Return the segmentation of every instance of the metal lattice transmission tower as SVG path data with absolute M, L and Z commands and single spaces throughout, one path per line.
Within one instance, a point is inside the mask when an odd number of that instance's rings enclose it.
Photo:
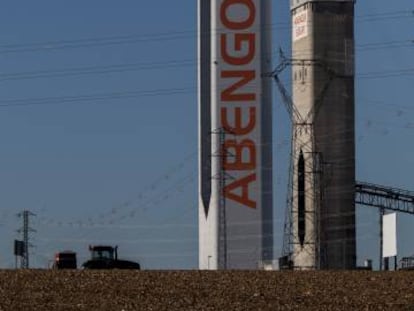
M 225 144 L 226 139 L 226 135 L 231 134 L 229 131 L 223 128 L 219 128 L 219 129 L 212 131 L 212 135 L 216 135 L 216 140 L 217 138 L 219 143 L 218 145 L 220 150 L 216 150 L 212 155 L 218 161 L 219 169 L 219 173 L 211 178 L 218 182 L 219 192 L 219 202 L 218 207 L 219 211 L 218 215 L 219 219 L 219 226 L 218 231 L 219 235 L 218 248 L 218 252 L 219 256 L 218 261 L 218 269 L 227 269 L 227 232 L 226 197 L 225 195 L 226 181 L 233 178 L 226 172 L 225 162 L 227 158 L 232 156 L 227 150 Z
M 284 230 L 282 256 L 288 259 L 291 264 L 297 249 L 305 250 L 313 261 L 305 268 L 314 269 L 319 268 L 323 259 L 320 255 L 320 241 L 322 233 L 320 229 L 320 212 L 322 208 L 325 184 L 323 155 L 316 148 L 314 129 L 314 120 L 323 102 L 331 82 L 337 75 L 326 66 L 324 62 L 316 59 L 287 59 L 280 50 L 281 61 L 272 74 L 283 102 L 291 119 L 292 130 L 290 159 Z M 290 67 L 299 67 L 301 72 L 306 72 L 308 67 L 321 67 L 327 74 L 327 78 L 311 109 L 305 115 L 301 113 L 283 84 L 280 77 L 284 70 Z M 313 208 L 305 209 L 300 207 L 300 202 L 309 204 Z M 304 223 L 311 224 L 312 230 L 306 228 Z M 298 163 L 294 162 L 299 159 Z
M 23 255 L 21 259 L 21 268 L 24 269 L 28 269 L 30 265 L 29 264 L 29 248 L 33 246 L 30 242 L 30 238 L 29 235 L 31 232 L 35 232 L 35 230 L 30 227 L 29 224 L 30 218 L 31 216 L 35 216 L 35 214 L 27 210 L 23 211 L 17 215 L 23 219 L 23 223 L 22 228 L 17 231 L 22 234 L 22 238 L 24 245 L 24 250 Z

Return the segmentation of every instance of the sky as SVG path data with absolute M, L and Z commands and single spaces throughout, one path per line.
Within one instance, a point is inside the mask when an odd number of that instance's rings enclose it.
M 68 249 L 77 251 L 80 264 L 88 258 L 88 244 L 110 244 L 119 246 L 119 256 L 140 262 L 144 269 L 194 269 L 198 267 L 197 185 L 196 0 L 108 1 L 104 0 L 42 1 L 1 1 L 0 7 L 0 131 L 0 268 L 14 268 L 13 240 L 22 236 L 17 231 L 22 225 L 22 219 L 16 215 L 23 210 L 30 210 L 36 215 L 30 218 L 31 240 L 30 267 L 45 268 L 49 266 L 55 252 Z M 414 190 L 413 170 L 414 166 L 414 109 L 411 92 L 414 84 L 414 17 L 412 0 L 367 0 L 356 3 L 356 114 L 357 180 L 410 190 Z M 290 131 L 289 118 L 274 87 L 274 213 L 275 255 L 280 254 L 288 173 Z M 358 207 L 358 264 L 370 257 L 378 264 L 378 212 L 375 208 Z M 273 50 L 280 48 L 290 54 L 289 0 L 273 0 Z M 398 215 L 398 245 L 400 257 L 414 254 L 414 244 L 411 237 L 414 226 L 414 217 Z M 274 66 L 279 62 L 275 55 Z

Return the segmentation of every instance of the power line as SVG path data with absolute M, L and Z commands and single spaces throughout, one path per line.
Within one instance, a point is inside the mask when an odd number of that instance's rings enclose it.
M 196 86 L 191 87 L 185 87 L 165 89 L 142 90 L 128 91 L 121 91 L 106 93 L 86 94 L 82 95 L 49 97 L 34 98 L 12 99 L 4 100 L 0 101 L 0 107 L 12 107 L 25 106 L 40 105 L 61 104 L 81 102 L 94 102 L 118 99 L 125 99 L 143 97 L 148 97 L 172 95 L 190 94 L 196 92 Z M 371 72 L 357 74 L 356 78 L 363 79 L 379 79 L 414 75 L 414 68 L 409 68 L 405 69 L 383 71 Z
M 408 68 L 406 69 L 393 70 L 383 71 L 369 72 L 365 73 L 361 73 L 357 76 L 361 79 L 379 79 L 393 77 L 398 77 L 402 76 L 413 75 L 414 73 L 414 68 Z
M 57 77 L 79 76 L 95 74 L 118 73 L 132 71 L 137 71 L 173 68 L 179 68 L 193 66 L 196 64 L 194 60 L 181 60 L 179 61 L 153 62 L 149 63 L 135 63 L 119 64 L 99 66 L 91 66 L 71 68 L 67 68 L 47 70 L 33 71 L 0 74 L 0 81 L 23 80 Z
M 47 97 L 41 98 L 15 99 L 0 101 L 0 107 L 11 107 L 26 106 L 39 105 L 62 104 L 70 103 L 89 102 L 94 102 L 118 99 L 124 99 L 144 97 L 165 96 L 170 95 L 187 94 L 196 92 L 193 86 L 192 88 L 182 88 L 160 89 L 137 91 L 123 91 L 107 93 L 93 94 L 89 94 L 74 96 Z
M 140 210 L 144 209 L 144 210 L 148 209 L 147 204 L 154 204 L 159 203 L 161 202 L 155 202 L 160 199 L 159 198 L 163 199 L 162 200 L 171 198 L 172 197 L 168 194 L 164 193 L 164 197 L 159 196 L 161 195 L 157 195 L 155 201 L 151 200 L 140 204 Z M 55 222 L 59 225 L 57 226 L 66 225 L 71 227 L 75 226 L 79 226 L 84 227 L 84 226 L 93 225 L 93 222 L 97 222 L 90 219 L 88 219 L 88 221 L 84 223 L 77 223 L 76 221 L 68 222 L 69 223 Z M 119 217 L 118 221 L 122 220 L 125 217 Z M 112 223 L 117 220 L 112 220 L 108 223 Z M 43 224 L 50 224 L 50 221 L 47 222 Z M 174 189 L 175 187 L 180 185 L 174 184 Z
M 197 61 L 193 59 L 185 59 L 181 60 L 173 60 L 157 62 L 139 63 L 132 63 L 97 66 L 91 66 L 45 70 L 8 73 L 0 74 L 0 81 L 25 80 L 58 77 L 62 77 L 79 76 L 100 74 L 113 73 L 118 73 L 134 71 L 138 71 L 162 69 L 175 68 L 193 67 L 197 65 Z M 357 51 L 367 51 L 388 49 L 406 47 L 414 47 L 414 43 L 413 40 L 401 40 L 399 41 L 379 42 L 363 44 L 356 46 Z M 307 51 L 302 49 L 301 53 L 305 53 Z
M 42 224 L 47 225 L 70 226 L 70 227 L 77 226 L 82 227 L 91 225 L 102 224 L 105 217 L 113 217 L 105 222 L 110 224 L 121 221 L 128 217 L 133 218 L 138 211 L 145 211 L 149 210 L 149 206 L 159 204 L 167 200 L 171 199 L 172 196 L 175 195 L 189 183 L 194 182 L 195 173 L 193 172 L 189 175 L 187 175 L 180 179 L 173 179 L 173 176 L 179 173 L 184 166 L 186 164 L 190 163 L 190 160 L 194 158 L 196 154 L 196 151 L 183 159 L 183 161 L 173 168 L 169 169 L 169 170 L 146 187 L 146 190 L 141 191 L 134 199 L 128 200 L 114 207 L 108 211 L 96 217 L 89 217 L 85 220 L 81 221 L 74 220 L 69 222 L 63 222 L 50 219 L 45 219 Z M 173 185 L 161 190 L 160 185 L 164 180 L 168 180 L 173 183 Z M 136 200 L 140 200 L 139 207 L 135 208 L 131 205 Z M 144 192 L 149 192 L 151 195 L 144 195 Z
M 102 37 L 92 37 L 83 39 L 65 40 L 47 41 L 34 43 L 18 44 L 10 44 L 0 45 L 0 54 L 20 53 L 29 52 L 46 51 L 81 48 L 130 44 L 144 42 L 154 42 L 175 40 L 190 39 L 197 37 L 198 33 L 197 30 L 186 30 L 182 31 L 166 32 L 155 33 L 123 35 Z M 412 17 L 412 11 L 408 10 L 402 10 L 398 11 L 394 11 L 374 14 L 362 15 L 356 17 L 356 22 L 371 22 L 387 20 L 392 20 Z M 291 23 L 272 23 L 267 26 L 273 29 L 282 29 L 291 30 Z M 211 32 L 200 34 L 203 35 L 210 35 Z M 215 30 L 220 32 L 220 29 Z

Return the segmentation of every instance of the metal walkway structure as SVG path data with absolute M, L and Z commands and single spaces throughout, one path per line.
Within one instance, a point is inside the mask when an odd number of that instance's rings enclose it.
M 382 248 L 383 246 L 383 216 L 387 211 L 391 211 L 414 215 L 414 192 L 405 190 L 367 183 L 357 182 L 355 186 L 355 203 L 362 205 L 378 208 L 379 210 L 380 246 L 379 262 L 380 268 L 382 271 L 384 263 L 387 268 L 388 266 L 388 258 L 383 258 Z M 397 260 L 395 256 L 395 269 L 397 269 Z
M 355 203 L 357 204 L 379 208 L 381 210 L 395 211 L 398 212 L 414 215 L 414 191 L 410 191 L 378 185 L 368 183 L 358 182 L 357 181 L 355 191 Z

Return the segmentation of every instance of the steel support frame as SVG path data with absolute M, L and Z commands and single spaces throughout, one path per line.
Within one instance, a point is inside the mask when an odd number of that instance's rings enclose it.
M 357 204 L 374 207 L 385 210 L 392 211 L 400 212 L 409 214 L 414 215 L 414 192 L 380 185 L 370 184 L 372 183 L 357 182 L 355 192 L 355 203 Z

